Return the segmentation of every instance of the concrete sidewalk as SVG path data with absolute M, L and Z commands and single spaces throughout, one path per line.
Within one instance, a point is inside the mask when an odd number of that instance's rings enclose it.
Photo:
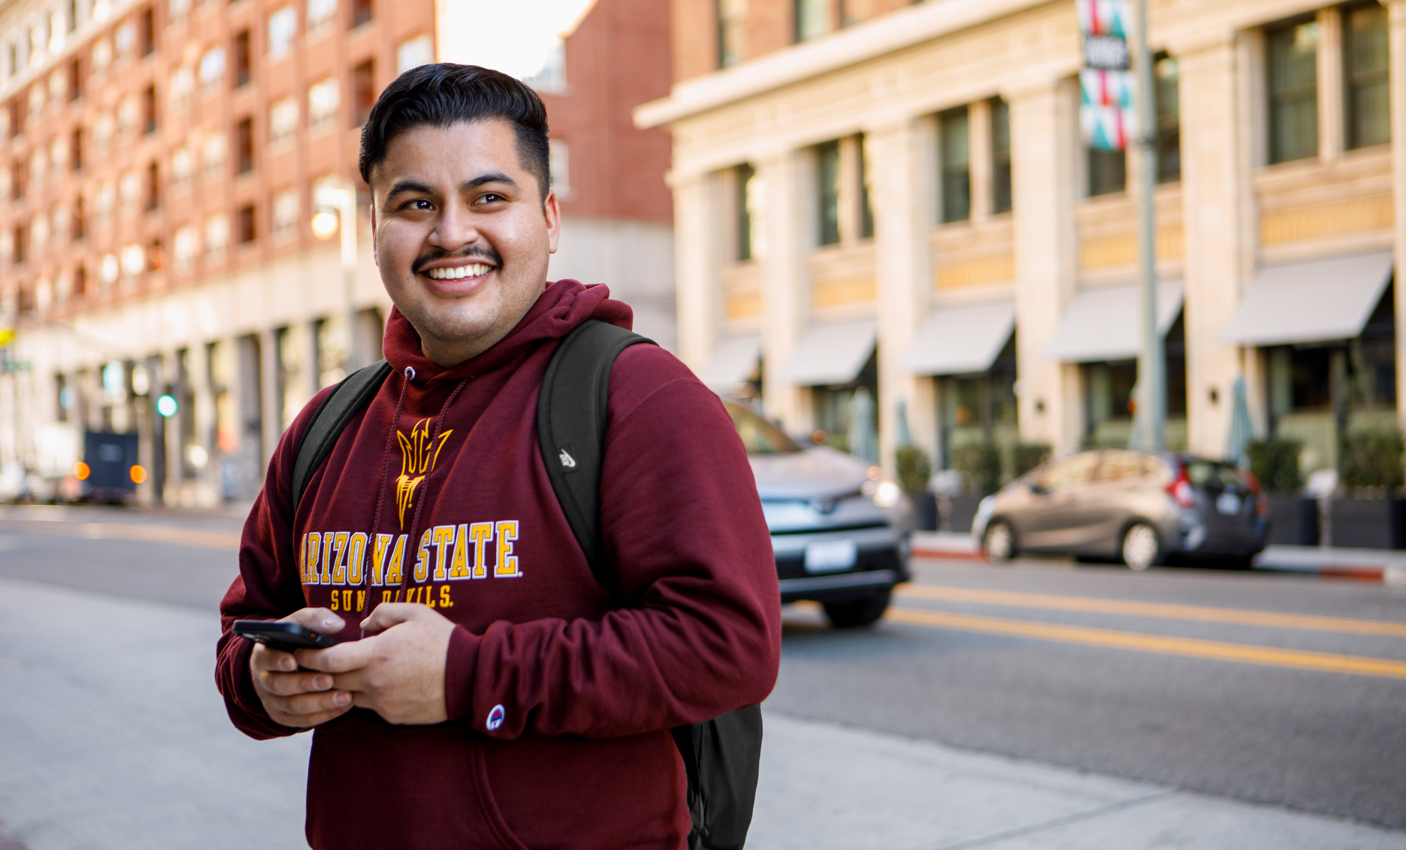
M 1271 545 L 1255 558 L 1253 568 L 1257 570 L 1378 581 L 1394 585 L 1406 585 L 1406 551 L 1277 545 Z M 913 539 L 913 555 L 921 557 L 985 561 L 980 545 L 970 534 L 953 532 L 924 532 L 915 532 Z
M 301 848 L 303 796 L 309 736 L 266 742 L 247 740 L 230 726 L 212 681 L 213 643 L 219 627 L 212 612 L 101 595 L 0 577 L 0 828 L 33 850 L 146 848 L 150 850 Z M 1406 848 L 1406 832 L 1223 798 L 769 712 L 757 809 L 749 846 L 755 850 L 954 850 L 958 848 L 1220 848 L 1229 849 Z

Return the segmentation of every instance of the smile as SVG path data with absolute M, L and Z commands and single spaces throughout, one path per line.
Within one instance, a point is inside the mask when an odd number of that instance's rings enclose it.
M 485 275 L 493 269 L 491 265 L 477 263 L 464 266 L 449 268 L 438 268 L 427 270 L 424 274 L 433 279 L 440 280 L 454 280 Z

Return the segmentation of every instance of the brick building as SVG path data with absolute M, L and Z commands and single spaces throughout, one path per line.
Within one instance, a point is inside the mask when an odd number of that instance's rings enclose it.
M 445 2 L 432 0 L 0 0 L 0 325 L 15 328 L 0 386 L 0 461 L 36 467 L 39 437 L 49 423 L 66 422 L 76 429 L 139 431 L 148 478 L 141 496 L 186 505 L 253 496 L 280 432 L 312 394 L 343 375 L 350 349 L 365 363 L 379 356 L 381 326 L 390 307 L 371 259 L 367 196 L 355 168 L 361 125 L 382 88 L 404 69 L 435 60 L 448 42 Z M 560 41 L 537 79 L 552 122 L 553 176 L 563 200 L 563 249 L 552 259 L 552 276 L 604 282 L 638 309 L 640 330 L 673 344 L 672 205 L 663 179 L 670 151 L 667 134 L 633 128 L 630 108 L 667 92 L 670 62 L 668 10 L 643 0 L 598 0 Z M 310 226 L 319 186 L 354 186 L 361 200 L 354 282 L 346 288 L 338 239 L 320 240 Z M 164 391 L 178 399 L 178 412 L 167 420 L 156 414 L 152 403 Z
M 904 409 L 915 440 L 948 466 L 962 445 L 996 443 L 1009 461 L 1016 441 L 1049 443 L 1057 450 L 1128 443 L 1138 347 L 1134 158 L 1085 148 L 1079 126 L 1081 42 L 1072 0 L 674 0 L 674 85 L 670 96 L 637 109 L 638 125 L 672 130 L 682 357 L 726 392 L 754 393 L 792 432 L 844 434 L 851 396 L 862 386 L 877 395 L 883 462 L 891 465 Z M 1393 0 L 1331 4 L 1316 0 L 1150 0 L 1150 41 L 1156 57 L 1158 180 L 1156 195 L 1160 327 L 1168 363 L 1168 444 L 1216 457 L 1225 452 L 1237 387 L 1243 385 L 1256 432 L 1300 438 L 1304 471 L 1334 466 L 1342 433 L 1399 423 L 1406 401 L 1400 391 L 1402 302 L 1392 284 L 1394 253 L 1406 247 L 1406 149 L 1391 140 L 1406 137 L 1406 3 Z

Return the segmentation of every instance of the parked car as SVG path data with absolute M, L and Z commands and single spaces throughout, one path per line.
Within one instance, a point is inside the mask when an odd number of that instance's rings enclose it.
M 858 459 L 825 446 L 802 447 L 741 402 L 724 401 L 747 450 L 771 536 L 783 603 L 804 600 L 819 601 L 833 627 L 844 628 L 870 624 L 880 619 L 888 606 L 893 586 L 909 579 L 910 538 L 915 521 L 912 505 L 895 482 L 871 478 L 869 467 Z
M 1174 556 L 1214 557 L 1225 563 L 1246 566 L 1252 557 L 1265 548 L 1269 524 L 1269 504 L 1253 475 L 1230 464 L 1179 453 L 1153 453 L 1114 449 L 1086 451 L 1045 463 L 983 501 L 972 529 L 990 561 L 1006 561 L 1020 552 L 1044 552 L 1119 559 L 1134 570 L 1142 570 Z

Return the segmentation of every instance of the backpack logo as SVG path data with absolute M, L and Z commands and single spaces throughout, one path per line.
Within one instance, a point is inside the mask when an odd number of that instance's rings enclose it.
M 562 449 L 560 454 L 559 459 L 563 467 L 567 469 L 574 469 L 577 465 L 576 460 L 564 449 Z
M 429 472 L 433 471 L 440 450 L 453 431 L 449 430 L 442 433 L 436 442 L 430 435 L 430 418 L 418 422 L 412 427 L 409 437 L 398 430 L 396 434 L 402 456 L 402 467 L 400 476 L 396 479 L 396 496 L 400 527 L 404 527 L 405 512 L 412 504 L 416 488 Z

